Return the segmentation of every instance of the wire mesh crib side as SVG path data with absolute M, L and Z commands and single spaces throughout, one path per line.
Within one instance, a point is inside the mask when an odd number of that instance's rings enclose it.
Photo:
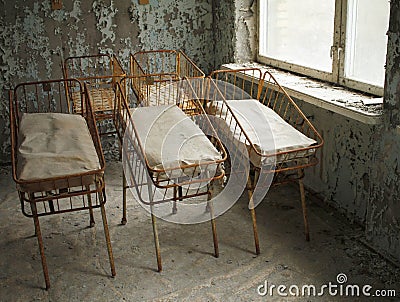
M 97 55 L 90 55 L 71 57 L 66 58 L 63 65 L 64 78 L 75 78 L 89 84 L 91 89 L 93 104 L 92 103 L 93 109 L 98 120 L 110 119 L 114 104 L 115 95 L 114 94 L 116 83 L 120 81 L 126 74 L 121 64 L 115 55 L 105 54 L 99 54 Z M 70 93 L 74 111 L 78 113 L 82 110 L 78 101 L 79 97 L 75 93 Z
M 116 275 L 105 209 L 106 197 L 105 193 L 104 170 L 105 164 L 95 119 L 90 100 L 90 95 L 78 80 L 72 79 L 64 79 L 24 83 L 18 84 L 10 94 L 10 115 L 13 177 L 16 183 L 21 205 L 22 214 L 33 218 L 41 258 L 46 290 L 50 288 L 50 281 L 39 217 L 49 215 L 85 210 L 89 212 L 91 228 L 95 224 L 93 211 L 94 207 L 101 209 L 104 230 L 112 276 Z M 81 109 L 80 114 L 74 114 L 71 97 L 71 93 L 76 93 Z
M 115 121 L 122 147 L 124 162 L 131 178 L 130 183 L 135 186 L 140 199 L 147 200 L 148 193 L 142 193 L 151 187 L 156 190 L 159 201 L 174 200 L 178 198 L 176 194 L 172 196 L 168 189 L 180 189 L 179 200 L 183 199 L 208 194 L 207 183 L 223 178 L 224 172 L 222 165 L 226 158 L 226 154 L 223 146 L 217 138 L 211 139 L 212 146 L 219 152 L 218 158 L 211 160 L 199 160 L 188 163 L 180 161 L 160 167 L 151 163 L 146 153 L 146 143 L 138 130 L 141 126 L 134 116 L 135 110 L 139 110 L 152 107 L 143 106 L 135 107 L 135 102 L 131 100 L 136 98 L 128 82 L 121 81 L 121 84 L 117 86 L 117 98 L 115 112 Z M 168 104 L 160 107 L 165 109 L 161 112 L 180 111 L 185 118 L 181 119 L 178 114 L 177 124 L 185 120 L 185 125 L 191 128 L 194 124 L 198 131 L 205 131 L 197 134 L 207 139 L 204 133 L 209 133 L 212 126 L 205 113 L 203 108 L 194 95 L 190 95 L 190 88 L 183 80 L 180 85 L 175 87 L 168 96 Z M 127 77 L 126 81 L 135 79 L 137 77 Z M 159 137 L 161 141 L 167 138 Z M 174 137 L 173 128 L 171 136 Z M 186 123 L 190 119 L 190 123 Z
M 200 69 L 183 51 L 177 50 L 152 50 L 150 51 L 141 51 L 130 55 L 130 75 L 140 76 L 141 75 L 156 76 L 161 77 L 164 75 L 169 77 L 174 80 L 181 79 L 185 77 L 194 78 L 204 77 L 205 75 Z
M 316 142 L 310 146 L 285 152 L 281 152 L 284 159 L 278 170 L 284 170 L 293 167 L 304 168 L 308 166 L 312 166 L 318 164 L 317 152 L 323 145 L 323 138 L 311 122 L 296 103 L 288 94 L 284 88 L 280 85 L 269 71 L 266 71 L 263 75 L 261 88 L 259 90 L 259 102 L 275 111 L 282 119 L 307 137 L 312 139 Z
M 259 96 L 263 75 L 261 70 L 257 68 L 242 68 L 244 69 L 226 70 L 218 70 L 211 72 L 210 77 L 214 80 L 222 94 L 225 100 L 232 100 L 255 99 L 259 99 Z
M 59 80 L 23 83 L 16 86 L 13 92 L 10 92 L 10 109 L 11 131 L 13 177 L 20 195 L 23 213 L 28 216 L 32 215 L 29 207 L 25 207 L 25 203 L 33 202 L 38 203 L 38 216 L 46 215 L 102 206 L 96 194 L 104 189 L 103 171 L 105 163 L 91 106 L 80 82 L 73 79 L 68 80 Z M 69 146 L 58 142 L 74 140 L 75 131 L 69 128 L 77 123 L 83 126 L 90 144 L 94 145 L 92 156 L 96 158 L 95 169 L 84 171 L 73 169 L 62 171 L 57 170 L 68 166 Z M 73 115 L 68 93 L 72 90 L 80 95 L 80 101 L 83 109 L 80 115 Z M 48 145 L 47 138 L 51 134 L 57 134 L 52 140 L 58 141 L 57 146 Z M 81 195 L 87 195 L 80 204 L 75 197 Z M 54 165 L 57 161 L 57 155 L 65 164 Z M 77 157 L 84 159 L 85 155 L 77 154 Z M 55 127 L 48 129 L 46 123 Z
M 88 82 L 99 80 L 108 81 L 112 81 L 115 83 L 119 81 L 121 77 L 125 76 L 126 74 L 122 65 L 118 59 L 115 55 L 105 54 L 99 54 L 95 55 L 89 55 L 69 57 L 64 60 L 63 66 L 64 78 L 74 78 Z
M 153 98 L 156 94 L 159 99 L 164 92 L 166 86 L 174 85 L 174 82 L 181 80 L 184 78 L 200 78 L 204 77 L 204 73 L 196 65 L 186 54 L 181 51 L 173 50 L 154 50 L 152 51 L 144 51 L 131 54 L 130 59 L 130 76 L 136 76 L 137 81 L 133 82 L 133 88 L 140 101 L 148 105 L 149 103 L 154 104 Z
M 222 70 L 214 71 L 210 76 L 217 81 L 217 85 L 226 100 L 228 100 L 227 106 L 229 107 L 229 100 L 248 100 L 253 99 L 258 101 L 265 106 L 271 109 L 280 116 L 283 120 L 296 129 L 301 133 L 315 141 L 315 143 L 306 147 L 299 147 L 283 151 L 278 150 L 273 154 L 267 155 L 257 154 L 264 157 L 269 156 L 277 157 L 276 166 L 273 172 L 280 172 L 307 167 L 319 163 L 315 153 L 323 145 L 323 139 L 315 128 L 293 100 L 276 80 L 271 73 L 267 71 L 263 73 L 258 68 L 245 68 L 234 70 Z M 251 148 L 255 153 L 259 153 L 253 144 Z

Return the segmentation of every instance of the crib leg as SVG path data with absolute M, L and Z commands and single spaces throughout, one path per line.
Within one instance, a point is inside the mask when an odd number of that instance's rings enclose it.
M 49 204 L 49 208 L 51 213 L 54 213 L 55 209 L 54 207 L 54 203 L 53 200 L 49 200 L 48 202 Z
M 111 273 L 113 277 L 116 275 L 115 267 L 110 237 L 105 208 L 105 191 L 104 189 L 99 192 L 98 191 L 99 196 L 99 200 L 101 205 L 101 212 L 105 237 L 106 241 L 109 258 L 110 265 L 111 269 Z M 104 195 L 104 200 L 103 198 Z
M 34 236 L 38 237 L 38 233 L 37 226 L 34 220 L 35 233 Z M 28 194 L 29 198 L 30 201 L 34 200 L 34 194 L 32 193 L 30 193 Z M 22 201 L 21 204 L 22 209 L 24 209 L 24 204 Z M 32 217 L 33 215 L 33 211 L 32 206 L 33 206 L 31 203 L 31 207 Z M 35 205 L 35 210 L 36 208 L 36 203 Z M 35 212 L 37 213 L 37 209 Z M 22 194 L 24 194 L 23 192 Z M 24 210 L 23 211 L 24 213 Z
M 304 226 L 306 241 L 310 241 L 309 226 L 308 221 L 307 208 L 305 196 L 304 183 L 303 185 L 304 170 L 302 169 L 298 171 L 299 177 L 299 186 L 300 190 L 301 202 L 303 214 Z
M 152 211 L 152 206 L 150 206 L 151 208 L 151 216 L 153 231 L 155 245 L 157 262 L 158 268 L 158 272 L 160 272 L 162 271 L 162 267 L 161 256 L 159 240 L 157 228 L 156 223 L 156 218 Z
M 216 224 L 214 216 L 214 211 L 212 202 L 208 201 L 211 199 L 211 193 L 209 193 L 208 196 L 207 208 L 210 213 L 211 219 L 212 232 L 213 236 L 214 251 L 214 255 L 217 259 L 219 256 L 219 250 L 218 239 L 216 229 Z
M 252 219 L 253 227 L 254 239 L 255 241 L 256 255 L 259 255 L 260 253 L 259 240 L 257 227 L 256 216 L 255 209 L 252 209 L 250 210 Z
M 122 144 L 121 143 L 117 144 L 119 145 L 119 150 L 118 148 L 119 154 L 119 161 L 122 161 Z
M 89 207 L 90 223 L 90 227 L 94 227 L 95 224 L 93 211 L 91 195 L 90 193 L 87 194 Z M 90 189 L 90 186 L 88 186 L 90 185 L 86 186 L 86 189 L 89 193 Z
M 126 193 L 127 187 L 125 175 L 124 170 L 122 173 L 123 182 L 122 186 L 123 192 L 123 216 L 121 220 L 121 224 L 124 225 L 127 223 L 126 212 L 127 212 L 126 203 Z
M 176 202 L 177 198 L 178 194 L 177 194 L 178 192 L 177 187 L 173 187 L 174 200 L 173 201 L 172 214 L 176 214 L 177 212 L 177 200 Z
M 40 228 L 39 220 L 37 212 L 36 204 L 35 202 L 31 200 L 30 204 L 31 206 L 32 214 L 34 222 L 35 227 L 35 231 L 38 241 L 39 248 L 41 257 L 42 265 L 45 281 L 47 291 L 50 287 L 50 282 L 47 264 L 46 259 L 44 252 L 44 245 Z
M 254 208 L 253 195 L 253 191 L 258 180 L 259 172 L 257 169 L 255 172 L 254 181 L 254 185 L 253 183 L 252 185 L 250 173 L 249 176 L 248 181 L 247 186 L 248 184 L 248 189 L 249 203 L 251 207 L 250 212 L 252 220 L 253 228 L 254 242 L 255 240 L 256 255 L 260 255 L 260 250 L 258 232 L 257 228 L 256 213 Z

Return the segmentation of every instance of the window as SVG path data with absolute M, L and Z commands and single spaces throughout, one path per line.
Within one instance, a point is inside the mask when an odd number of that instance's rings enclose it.
M 263 63 L 277 67 L 378 95 L 383 95 L 387 41 L 387 35 L 390 5 L 388 0 L 291 0 L 260 0 L 259 13 L 259 41 L 258 60 Z

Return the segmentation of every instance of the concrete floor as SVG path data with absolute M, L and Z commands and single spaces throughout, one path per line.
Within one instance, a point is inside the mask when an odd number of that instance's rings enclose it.
M 307 194 L 311 235 L 311 242 L 306 242 L 303 235 L 303 225 L 297 186 L 285 185 L 272 188 L 263 203 L 257 207 L 257 214 L 261 245 L 261 255 L 255 257 L 250 216 L 247 207 L 247 194 L 243 195 L 240 201 L 229 211 L 216 220 L 220 246 L 220 258 L 214 258 L 210 223 L 186 226 L 159 221 L 159 231 L 164 269 L 162 273 L 156 272 L 156 263 L 150 217 L 131 197 L 128 204 L 128 225 L 120 226 L 121 212 L 121 163 L 109 162 L 106 169 L 107 213 L 117 273 L 116 278 L 111 278 L 99 209 L 95 213 L 97 224 L 94 228 L 88 228 L 88 216 L 86 212 L 78 212 L 41 218 L 41 225 L 45 243 L 51 283 L 51 289 L 45 292 L 41 263 L 32 221 L 22 215 L 16 190 L 10 174 L 10 167 L 0 167 L 0 301 L 287 301 L 400 301 L 400 270 L 363 244 L 360 227 L 351 224 L 333 210 L 324 206 L 316 197 Z M 322 297 L 282 297 L 275 291 L 273 296 L 258 296 L 257 287 L 265 283 L 284 286 L 311 284 L 318 287 L 329 282 L 336 284 L 338 273 L 345 273 L 348 279 L 346 284 L 371 285 L 373 289 L 397 289 L 397 298 L 333 297 L 326 291 Z

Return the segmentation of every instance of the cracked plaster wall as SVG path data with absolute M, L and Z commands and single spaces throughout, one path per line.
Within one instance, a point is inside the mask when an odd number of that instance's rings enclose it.
M 324 201 L 338 209 L 350 219 L 359 223 L 365 224 L 370 193 L 372 166 L 374 155 L 371 151 L 371 145 L 375 139 L 379 139 L 376 134 L 376 126 L 365 124 L 345 117 L 330 111 L 325 110 L 299 100 L 295 100 L 305 114 L 309 117 L 313 124 L 323 137 L 325 143 L 319 155 L 320 159 L 320 163 L 314 167 L 306 169 L 305 185 L 324 198 Z
M 242 62 L 255 60 L 256 51 L 256 1 L 248 0 L 183 1 L 173 0 L 158 1 L 150 0 L 150 5 L 138 5 L 136 0 L 126 3 L 111 0 L 95 1 L 64 0 L 64 10 L 51 11 L 50 1 L 34 1 L 30 2 L 19 0 L 13 2 L 2 0 L 0 4 L 0 66 L 1 70 L 0 85 L 0 162 L 9 162 L 8 106 L 6 89 L 21 81 L 61 77 L 60 63 L 67 56 L 101 52 L 116 53 L 126 67 L 130 52 L 158 48 L 183 49 L 206 73 L 226 62 Z M 399 184 L 400 162 L 400 131 L 396 127 L 400 122 L 400 6 L 398 0 L 392 2 L 388 49 L 384 110 L 385 124 L 378 126 L 369 126 L 302 102 L 298 101 L 307 115 L 312 117 L 314 123 L 324 136 L 325 144 L 320 165 L 308 171 L 305 181 L 306 185 L 321 194 L 327 202 L 342 210 L 349 217 L 363 224 L 369 239 L 376 248 L 382 250 L 400 260 L 400 188 Z
M 400 151 L 400 49 L 400 0 L 391 1 L 391 12 L 388 35 L 388 45 L 386 67 L 386 72 L 384 106 L 384 123 L 377 133 L 377 140 L 373 143 L 375 157 L 373 161 L 372 172 L 371 194 L 369 200 L 370 207 L 367 214 L 366 233 L 368 237 L 374 245 L 388 252 L 400 261 Z
M 306 171 L 305 185 L 320 194 L 325 201 L 341 211 L 349 218 L 364 226 L 366 237 L 374 248 L 386 255 L 400 261 L 400 126 L 400 1 L 392 1 L 390 22 L 388 34 L 388 44 L 383 119 L 383 123 L 374 126 L 365 124 L 317 107 L 299 100 L 297 102 L 305 113 L 324 137 L 325 143 L 320 164 Z
M 215 67 L 218 68 L 224 63 L 234 61 L 234 52 L 235 48 L 234 44 L 235 30 L 235 5 L 234 1 L 226 0 L 221 0 L 217 1 L 213 1 L 213 13 L 214 21 L 213 19 L 214 45 L 214 53 Z
M 0 132 L 0 163 L 10 162 L 9 122 L 8 117 L 8 94 L 6 89 L 13 87 L 20 82 L 53 78 L 62 78 L 61 63 L 67 56 L 102 53 L 115 53 L 127 69 L 129 54 L 142 50 L 159 49 L 183 49 L 197 65 L 207 73 L 213 69 L 215 60 L 213 56 L 214 44 L 212 1 L 186 0 L 150 0 L 150 5 L 139 5 L 137 0 L 126 1 L 106 0 L 63 0 L 63 9 L 52 11 L 50 0 L 34 1 L 12 1 L 0 0 Z
M 234 43 L 235 47 L 234 56 L 235 63 L 238 63 L 252 61 L 256 60 L 257 42 L 257 5 L 255 0 L 235 0 L 235 32 Z
M 214 64 L 215 68 L 219 68 L 222 64 L 232 62 L 239 63 L 243 62 L 254 61 L 256 57 L 257 45 L 256 46 L 257 5 L 255 0 L 237 0 L 233 1 L 225 0 L 213 0 L 213 16 L 214 20 L 213 24 L 214 40 Z
M 311 117 L 314 124 L 324 137 L 325 143 L 320 164 L 314 168 L 308 169 L 305 180 L 305 185 L 322 195 L 325 201 L 341 211 L 348 217 L 364 226 L 366 236 L 372 246 L 384 254 L 400 262 L 400 123 L 400 1 L 391 1 L 391 12 L 388 38 L 383 123 L 373 126 L 358 122 L 298 100 L 297 101 L 306 114 Z
M 326 203 L 331 205 L 340 211 L 351 220 L 364 226 L 365 234 L 371 245 L 377 250 L 400 262 L 400 130 L 392 120 L 393 112 L 387 108 L 384 112 L 384 123 L 377 125 L 369 125 L 317 107 L 301 100 L 294 100 L 309 118 L 324 138 L 325 143 L 320 154 L 320 163 L 316 166 L 307 169 L 304 181 L 305 185 L 324 199 Z M 390 80 L 399 76 L 400 53 L 389 51 L 388 61 L 394 53 L 397 58 L 397 70 L 388 70 L 387 78 L 391 87 L 399 87 L 400 80 Z M 400 101 L 400 90 L 393 94 L 395 104 Z
M 383 123 L 375 126 L 365 124 L 315 106 L 297 99 L 297 102 L 307 115 L 311 117 L 314 124 L 324 137 L 325 143 L 320 164 L 315 167 L 307 169 L 305 181 L 306 186 L 319 193 L 325 201 L 341 211 L 349 218 L 363 225 L 365 230 L 365 235 L 375 249 L 400 261 L 400 104 L 400 0 L 391 1 L 391 12 L 388 36 L 388 48 L 386 68 L 386 75 Z M 246 0 L 237 0 L 235 4 L 235 34 L 233 38 L 233 44 L 235 48 L 233 61 L 237 63 L 253 61 L 257 50 L 255 44 L 257 40 L 254 26 L 257 16 L 245 9 L 256 5 Z

